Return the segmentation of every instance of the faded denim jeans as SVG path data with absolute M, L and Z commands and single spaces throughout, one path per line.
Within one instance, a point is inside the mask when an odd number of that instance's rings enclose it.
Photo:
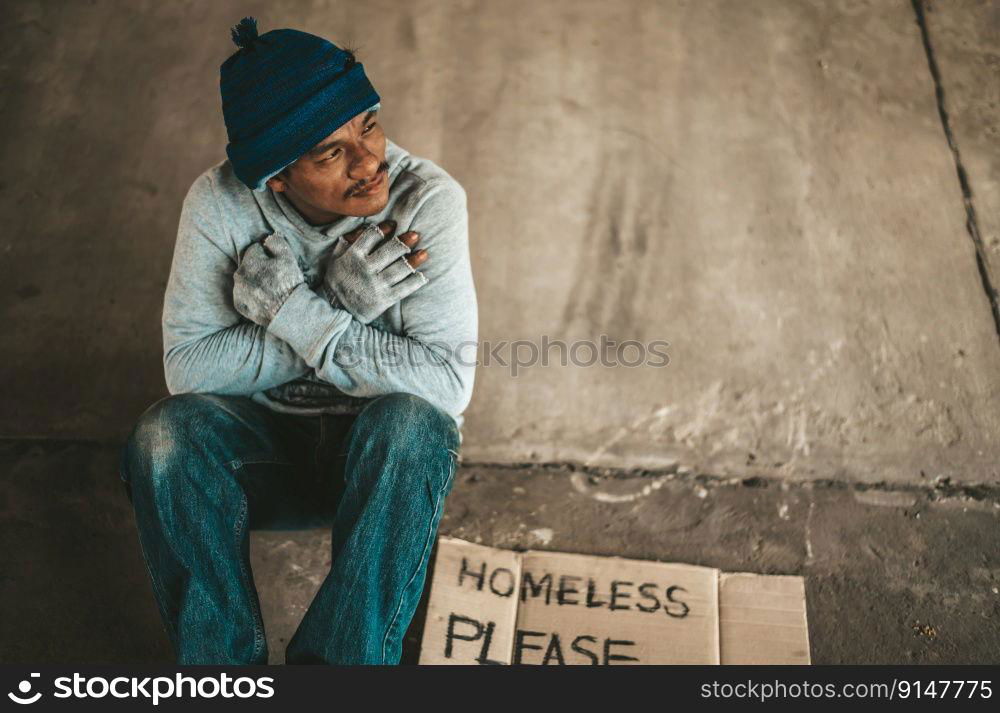
M 269 657 L 249 556 L 250 528 L 288 529 L 332 524 L 331 568 L 285 651 L 287 663 L 396 664 L 401 656 L 402 639 L 422 594 L 427 566 L 445 500 L 454 479 L 460 439 L 454 419 L 418 396 L 394 392 L 371 401 L 356 415 L 306 416 L 279 414 L 244 397 L 201 394 L 174 395 L 157 402 L 142 415 L 122 453 L 121 476 L 130 491 L 144 557 L 160 611 L 179 664 L 266 664 Z

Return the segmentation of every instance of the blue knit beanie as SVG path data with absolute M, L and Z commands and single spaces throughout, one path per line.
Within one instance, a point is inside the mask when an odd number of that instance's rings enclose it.
M 377 108 L 380 98 L 352 53 L 322 38 L 292 29 L 273 30 L 258 36 L 255 18 L 246 17 L 232 31 L 233 42 L 240 48 L 220 66 L 220 82 L 223 114 L 229 141 L 226 151 L 237 177 L 251 189 L 262 190 L 268 180 L 355 116 L 367 109 Z

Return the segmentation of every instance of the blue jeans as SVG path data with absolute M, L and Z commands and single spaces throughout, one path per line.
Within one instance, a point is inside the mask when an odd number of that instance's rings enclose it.
M 422 594 L 428 561 L 446 497 L 454 480 L 460 440 L 453 418 L 418 396 L 393 392 L 373 400 L 358 415 L 310 417 L 279 414 L 244 397 L 201 394 L 174 395 L 157 402 L 142 415 L 123 450 L 121 476 L 131 493 L 142 550 L 162 617 L 180 664 L 267 664 L 268 651 L 249 559 L 250 528 L 294 528 L 332 524 L 332 566 L 285 651 L 287 663 L 394 664 L 400 660 L 402 639 Z

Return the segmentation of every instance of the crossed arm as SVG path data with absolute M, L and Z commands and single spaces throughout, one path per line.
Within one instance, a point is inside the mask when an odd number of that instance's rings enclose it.
M 443 182 L 429 184 L 409 228 L 421 233 L 421 245 L 433 256 L 422 270 L 428 282 L 400 302 L 403 335 L 394 335 L 367 325 L 301 283 L 290 293 L 266 328 L 244 320 L 232 305 L 233 275 L 237 268 L 238 252 L 228 236 L 210 186 L 194 186 L 185 201 L 165 301 L 163 319 L 165 376 L 170 393 L 201 392 L 250 395 L 311 373 L 351 396 L 369 397 L 400 391 L 420 395 L 454 416 L 462 412 L 471 398 L 478 327 L 476 298 L 469 259 L 465 194 L 457 183 Z

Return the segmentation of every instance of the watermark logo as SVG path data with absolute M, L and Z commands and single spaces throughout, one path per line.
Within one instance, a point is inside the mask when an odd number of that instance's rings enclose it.
M 193 676 L 179 672 L 171 676 L 147 676 L 143 677 L 127 676 L 85 676 L 77 672 L 70 676 L 56 677 L 52 682 L 53 690 L 50 694 L 53 699 L 101 699 L 105 698 L 126 699 L 149 699 L 154 707 L 168 699 L 210 699 L 215 698 L 234 699 L 271 699 L 275 694 L 273 677 L 232 676 L 224 672 L 217 675 Z M 44 696 L 41 691 L 33 692 L 33 680 L 21 680 L 16 691 L 7 692 L 10 700 L 20 705 L 34 704 Z M 29 679 L 39 679 L 42 674 L 32 672 Z
M 669 365 L 670 357 L 667 350 L 671 343 L 664 340 L 642 341 L 630 339 L 618 341 L 603 334 L 597 339 L 580 339 L 567 341 L 542 335 L 540 340 L 527 339 L 490 341 L 465 341 L 457 343 L 440 342 L 431 340 L 420 342 L 423 348 L 417 349 L 405 341 L 388 339 L 380 346 L 377 367 L 399 366 L 420 367 L 428 364 L 450 368 L 452 363 L 462 366 L 498 367 L 508 369 L 511 376 L 516 377 L 532 367 L 558 366 L 620 368 L 661 368 Z M 371 362 L 372 358 L 367 355 L 362 334 L 356 342 L 340 341 L 335 353 L 335 361 L 341 368 L 349 369 Z
M 24 705 L 32 704 L 38 701 L 42 696 L 42 692 L 37 692 L 33 695 L 29 695 L 32 689 L 32 682 L 26 679 L 21 681 L 18 685 L 18 693 L 12 692 L 7 693 L 9 698 L 16 703 Z M 40 677 L 40 673 L 31 673 L 29 678 L 36 678 Z

